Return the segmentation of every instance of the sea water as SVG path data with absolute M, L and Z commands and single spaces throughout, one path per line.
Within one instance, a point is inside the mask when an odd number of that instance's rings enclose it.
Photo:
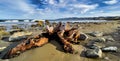
M 21 28 L 28 28 L 32 25 L 37 23 L 36 22 L 30 21 L 16 21 L 8 20 L 4 22 L 0 22 L 0 26 L 5 26 L 7 31 L 8 31 L 13 27 L 11 26 L 16 25 Z M 52 23 L 54 22 L 58 23 L 59 22 L 67 23 L 65 22 L 74 22 L 72 23 L 77 22 L 88 22 L 86 23 L 91 22 L 106 22 L 106 20 L 53 20 L 55 21 L 52 20 L 48 22 Z

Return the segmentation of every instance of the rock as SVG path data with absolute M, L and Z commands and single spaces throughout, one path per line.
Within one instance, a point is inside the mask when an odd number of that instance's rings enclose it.
M 9 41 L 16 41 L 26 38 L 31 35 L 32 35 L 32 32 L 19 32 L 15 33 L 11 36 L 9 37 Z
M 109 41 L 114 42 L 115 41 L 112 37 L 108 37 L 107 36 L 106 41 Z
M 0 61 L 11 61 L 8 59 L 3 59 L 5 60 L 0 59 Z
M 88 38 L 88 36 L 86 34 L 82 33 L 81 33 L 79 38 L 77 39 L 80 40 L 87 40 Z
M 114 46 L 110 46 L 108 47 L 104 47 L 100 49 L 104 52 L 116 52 L 118 48 Z
M 117 27 L 120 28 L 120 26 Z
M 106 41 L 105 38 L 93 38 L 95 39 L 91 39 L 86 45 L 88 48 L 92 49 L 105 47 L 106 46 L 102 43 Z
M 105 44 L 101 43 L 95 43 L 94 45 L 98 47 L 98 48 L 102 48 L 105 47 Z
M 91 41 L 89 41 L 86 46 L 91 49 L 95 49 L 97 46 L 95 46 L 95 42 Z
M 93 49 L 98 48 L 98 46 L 97 46 L 93 44 L 94 45 L 89 45 L 88 48 Z
M 105 60 L 109 61 L 110 60 L 109 57 L 104 57 Z
M 92 41 L 90 42 L 88 42 L 86 46 L 91 49 L 100 48 L 104 47 L 106 46 L 102 43 L 100 43 Z
M 101 32 L 96 31 L 89 34 L 92 36 L 97 37 L 103 36 L 103 33 Z
M 9 44 L 9 43 L 2 40 L 0 40 L 0 51 L 4 50 Z
M 1 40 L 8 41 L 9 37 L 10 36 L 3 36 L 1 39 Z
M 90 41 L 99 42 L 105 42 L 107 40 L 105 38 L 101 37 L 99 38 L 90 39 L 92 40 Z
M 90 49 L 86 50 L 85 55 L 86 57 L 91 58 L 101 58 L 102 57 L 102 53 L 101 49 L 97 48 L 95 49 Z
M 0 51 L 4 50 L 6 47 L 0 47 Z
M 13 34 L 17 32 L 22 32 L 24 30 L 22 29 L 13 29 L 9 31 L 11 35 L 12 34 Z

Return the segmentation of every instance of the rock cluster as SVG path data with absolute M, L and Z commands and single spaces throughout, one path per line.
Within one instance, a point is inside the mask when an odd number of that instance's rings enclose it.
M 104 37 L 102 32 L 94 32 L 90 34 L 91 36 L 95 37 L 95 38 L 88 40 L 90 41 L 86 44 L 87 50 L 85 52 L 85 56 L 91 58 L 99 58 L 97 57 L 101 58 L 102 56 L 102 52 L 117 52 L 118 48 L 115 46 L 107 46 L 104 44 L 108 41 L 114 42 L 115 40 L 111 37 L 105 37 L 107 38 Z

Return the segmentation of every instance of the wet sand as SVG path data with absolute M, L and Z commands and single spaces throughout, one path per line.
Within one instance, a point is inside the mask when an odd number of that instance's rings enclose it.
M 105 44 L 110 45 L 114 45 L 118 47 L 118 52 L 113 53 L 111 52 L 107 53 L 103 53 L 103 57 L 101 58 L 91 59 L 93 58 L 86 58 L 83 53 L 84 48 L 85 50 L 84 44 L 88 42 L 90 40 L 86 41 L 81 41 L 80 44 L 76 45 L 73 45 L 73 46 L 78 53 L 73 54 L 67 53 L 65 53 L 61 46 L 58 42 L 54 41 L 54 40 L 47 44 L 41 47 L 36 48 L 29 50 L 25 51 L 25 52 L 20 54 L 19 56 L 9 59 L 9 61 L 120 61 L 120 39 L 119 37 L 120 33 L 116 34 L 118 35 L 115 34 L 118 37 L 112 37 L 116 40 L 113 44 L 113 42 L 109 42 Z M 86 33 L 92 32 L 95 31 L 99 31 L 111 36 L 114 36 L 114 33 L 115 33 L 119 32 L 115 29 L 118 29 L 118 26 L 120 26 L 120 24 L 116 21 L 112 22 L 111 22 L 104 24 L 106 23 L 95 24 L 91 23 L 87 24 L 79 24 L 81 28 L 80 31 Z M 109 58 L 108 60 L 104 58 L 108 57 Z M 39 33 L 40 32 L 35 32 L 35 34 Z M 88 37 L 91 38 L 91 36 Z

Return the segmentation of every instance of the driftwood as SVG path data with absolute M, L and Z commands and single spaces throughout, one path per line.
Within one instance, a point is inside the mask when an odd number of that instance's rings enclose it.
M 29 38 L 26 40 L 25 40 L 19 44 L 15 47 L 10 49 L 4 56 L 3 58 L 10 58 L 20 54 L 20 53 L 25 51 L 34 47 L 38 47 L 42 46 L 50 41 L 55 40 L 60 42 L 61 44 L 62 46 L 63 44 L 63 48 L 66 52 L 73 53 L 74 51 L 74 50 L 72 46 L 71 41 L 75 43 L 77 43 L 80 36 L 80 31 L 76 28 L 71 28 L 69 24 L 70 23 L 66 23 L 66 25 L 62 25 L 61 21 L 60 23 L 57 24 L 56 27 L 51 27 L 53 26 L 49 27 L 51 26 L 47 26 L 47 31 L 46 32 L 41 34 L 34 37 Z

